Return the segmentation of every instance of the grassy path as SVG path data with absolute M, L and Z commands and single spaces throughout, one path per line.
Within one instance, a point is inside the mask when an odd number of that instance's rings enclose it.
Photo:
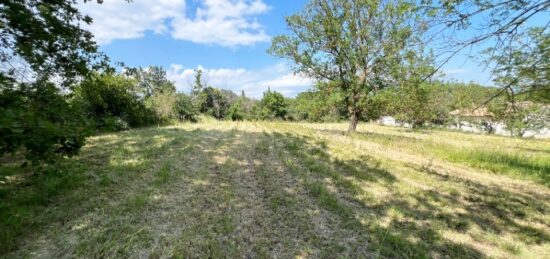
M 52 173 L 36 175 L 8 163 L 0 168 L 0 237 L 2 242 L 0 257 L 56 258 L 61 257 L 126 257 L 159 258 L 218 257 L 239 258 L 339 257 L 388 258 L 400 257 L 515 258 L 540 258 L 550 256 L 550 190 L 545 182 L 550 154 L 550 142 L 498 138 L 449 132 L 410 132 L 364 124 L 356 135 L 343 134 L 344 124 L 310 124 L 233 122 L 205 122 L 103 135 L 92 138 L 79 157 L 63 162 Z M 461 149 L 492 155 L 465 161 Z

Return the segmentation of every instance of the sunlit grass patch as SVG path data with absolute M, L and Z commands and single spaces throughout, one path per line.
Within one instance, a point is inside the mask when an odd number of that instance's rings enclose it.
M 550 142 L 514 139 L 439 131 L 418 132 L 374 125 L 361 125 L 358 134 L 346 134 L 346 124 L 316 124 L 273 122 L 228 122 L 206 121 L 198 124 L 184 124 L 161 128 L 149 128 L 92 137 L 80 156 L 57 163 L 48 173 L 34 172 L 7 164 L 0 167 L 0 257 L 147 257 L 156 258 L 189 257 L 292 257 L 471 258 L 541 258 L 550 252 L 550 191 L 547 182 Z

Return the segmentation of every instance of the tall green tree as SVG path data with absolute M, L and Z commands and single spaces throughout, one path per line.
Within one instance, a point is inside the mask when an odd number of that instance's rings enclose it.
M 200 69 L 196 69 L 195 72 L 194 79 L 191 92 L 191 97 L 192 101 L 199 110 L 201 109 L 200 104 L 198 103 L 200 100 L 201 93 L 202 93 L 205 87 L 207 87 L 207 83 L 203 75 L 203 71 Z
M 433 60 L 431 56 L 424 56 L 422 47 L 415 51 L 411 50 L 403 56 L 403 63 L 394 67 L 395 78 L 399 78 L 396 82 L 397 92 L 397 98 L 393 104 L 397 118 L 411 124 L 413 128 L 417 128 L 436 118 L 434 107 L 431 101 L 429 84 L 425 80 L 433 70 Z
M 174 94 L 176 90 L 175 84 L 168 79 L 166 70 L 159 66 L 152 66 L 145 68 L 131 68 L 127 70 L 126 74 L 136 79 L 138 83 L 138 87 L 137 92 L 141 94 L 146 98 L 150 97 L 157 94 Z
M 68 103 L 68 95 L 58 89 L 59 85 L 67 89 L 76 82 L 89 75 L 90 71 L 98 69 L 108 69 L 108 58 L 99 51 L 92 34 L 80 26 L 84 24 L 92 24 L 92 19 L 88 16 L 82 15 L 76 7 L 77 0 L 2 0 L 0 4 L 0 97 L 2 104 L 0 111 L 0 146 L 1 154 L 26 150 L 29 160 L 50 160 L 55 156 L 75 155 L 83 144 L 88 131 L 83 129 L 84 124 L 82 114 L 74 107 Z M 57 86 L 47 81 L 55 77 L 58 81 Z
M 391 70 L 392 66 L 400 62 L 403 50 L 417 41 L 417 37 L 421 36 L 425 28 L 415 5 L 413 1 L 399 0 L 384 1 L 380 0 L 311 0 L 301 12 L 286 18 L 287 24 L 290 34 L 274 37 L 269 52 L 276 56 L 288 59 L 295 64 L 294 71 L 320 80 L 338 82 L 335 86 L 339 88 L 345 95 L 345 103 L 350 115 L 349 132 L 355 131 L 358 121 L 368 107 L 360 105 L 362 99 L 374 95 L 381 89 L 391 84 L 393 80 Z
M 18 74 L 25 73 L 18 70 L 23 66 L 29 66 L 32 73 L 26 79 L 36 78 L 46 80 L 53 76 L 61 77 L 63 86 L 68 86 L 80 77 L 85 75 L 92 69 L 107 67 L 107 56 L 99 51 L 91 33 L 83 29 L 80 24 L 92 24 L 92 19 L 88 16 L 82 15 L 76 7 L 77 0 L 4 0 L 0 6 L 0 58 L 3 68 L 0 72 L 0 83 L 10 79 L 19 79 Z
M 205 87 L 202 91 L 197 98 L 196 102 L 197 108 L 198 106 L 200 112 L 205 113 L 212 116 L 217 119 L 223 119 L 226 115 L 228 109 L 230 105 L 229 101 L 226 95 L 224 95 L 222 91 L 216 88 L 212 87 Z

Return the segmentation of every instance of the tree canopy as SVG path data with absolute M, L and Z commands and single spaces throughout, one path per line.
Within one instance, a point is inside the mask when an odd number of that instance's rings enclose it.
M 350 115 L 350 122 L 349 131 L 354 131 L 358 121 L 364 111 L 360 106 L 361 99 L 374 95 L 377 91 L 399 80 L 392 71 L 393 66 L 401 62 L 401 57 L 407 48 L 416 44 L 419 37 L 425 28 L 414 2 L 399 0 L 384 1 L 376 0 L 336 0 L 332 1 L 322 0 L 311 0 L 303 10 L 297 14 L 287 17 L 287 24 L 290 34 L 277 36 L 273 38 L 272 46 L 269 52 L 276 56 L 288 59 L 293 62 L 295 71 L 320 80 L 339 82 L 335 85 L 345 94 L 345 103 Z

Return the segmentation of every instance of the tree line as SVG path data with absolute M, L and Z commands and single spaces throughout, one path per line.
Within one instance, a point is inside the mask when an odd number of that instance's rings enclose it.
M 548 25 L 528 26 L 528 21 L 547 11 L 550 5 L 547 0 L 527 1 L 514 0 L 450 1 L 367 0 L 309 0 L 303 10 L 286 18 L 289 33 L 273 37 L 269 53 L 288 60 L 293 66 L 294 72 L 317 79 L 318 83 L 313 89 L 290 100 L 273 91 L 266 92 L 261 100 L 257 101 L 203 84 L 199 70 L 192 92 L 188 94 L 178 93 L 161 68 L 128 68 L 117 72 L 109 58 L 99 50 L 92 34 L 80 25 L 93 23 L 92 18 L 81 14 L 76 7 L 77 0 L 5 0 L 0 5 L 0 155 L 22 154 L 30 161 L 47 161 L 76 154 L 85 143 L 86 137 L 96 132 L 164 124 L 176 120 L 194 121 L 201 112 L 219 119 L 276 119 L 322 121 L 346 118 L 349 122 L 349 132 L 355 131 L 358 122 L 382 115 L 392 115 L 409 122 L 415 127 L 448 121 L 447 111 L 454 108 L 493 105 L 495 114 L 520 127 L 532 124 L 530 118 L 539 117 L 537 121 L 548 122 L 548 115 L 535 116 L 521 101 L 529 101 L 544 105 L 550 103 L 549 63 L 550 43 Z M 438 82 L 436 76 L 442 66 L 463 48 L 482 43 L 492 43 L 492 47 L 480 54 L 492 69 L 498 89 L 472 87 L 467 91 L 474 91 L 472 101 L 460 97 L 462 88 Z M 456 39 L 467 29 L 477 32 L 465 39 Z M 432 47 L 443 42 L 445 51 L 439 53 Z M 451 38 L 433 40 L 447 31 Z M 492 19 L 480 19 L 480 15 L 488 15 Z

